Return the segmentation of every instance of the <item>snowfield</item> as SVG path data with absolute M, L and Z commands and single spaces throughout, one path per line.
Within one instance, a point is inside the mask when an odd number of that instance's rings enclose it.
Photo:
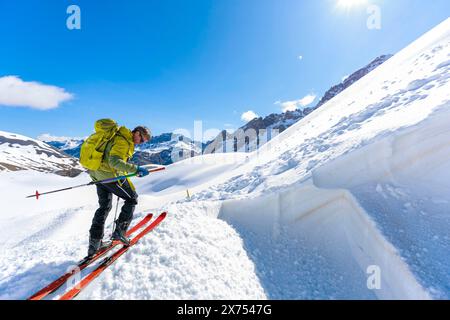
M 135 216 L 140 217 L 149 212 L 158 213 L 167 210 L 169 214 L 165 221 L 101 275 L 78 298 L 87 299 L 450 299 L 450 157 L 450 18 L 442 23 L 337 96 L 254 152 L 250 153 L 204 155 L 173 164 L 167 170 L 136 181 L 140 200 Z M 43 197 L 38 201 L 23 198 L 37 189 L 42 191 L 89 182 L 86 174 L 72 179 L 50 174 L 20 171 L 0 173 L 2 211 L 0 217 L 0 299 L 24 299 L 61 274 L 86 254 L 89 227 L 96 205 L 95 189 L 91 187 Z M 370 284 L 375 271 L 381 285 L 374 289 Z M 110 235 L 114 212 L 110 213 L 105 234 Z M 56 298 L 67 289 L 63 288 L 49 298 Z

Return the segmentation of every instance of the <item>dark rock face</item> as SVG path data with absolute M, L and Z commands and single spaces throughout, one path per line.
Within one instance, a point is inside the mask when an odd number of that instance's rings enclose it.
M 132 160 L 131 158 L 131 162 L 136 164 L 139 165 L 151 164 L 168 165 L 173 163 L 170 150 L 163 150 L 163 151 L 155 153 L 142 152 L 140 151 L 134 153 Z
M 65 170 L 60 170 L 53 172 L 56 174 L 63 176 L 71 177 L 75 177 L 82 173 L 83 171 L 84 170 L 74 168 L 70 168 Z
M 317 108 L 333 98 L 340 93 L 352 85 L 357 81 L 375 69 L 386 61 L 392 57 L 392 55 L 384 55 L 377 58 L 370 63 L 365 67 L 358 70 L 348 77 L 341 83 L 330 88 L 324 95 L 315 108 Z

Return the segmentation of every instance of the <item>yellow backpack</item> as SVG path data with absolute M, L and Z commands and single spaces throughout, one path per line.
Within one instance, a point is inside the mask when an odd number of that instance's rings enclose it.
M 102 162 L 105 149 L 108 142 L 115 136 L 119 129 L 118 124 L 114 120 L 110 119 L 102 119 L 95 122 L 95 133 L 88 137 L 84 142 L 81 147 L 80 154 L 80 164 L 85 168 L 93 171 L 98 170 Z

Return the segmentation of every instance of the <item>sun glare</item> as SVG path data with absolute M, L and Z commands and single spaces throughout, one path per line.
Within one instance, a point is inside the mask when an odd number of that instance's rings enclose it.
M 363 4 L 367 2 L 367 0 L 338 0 L 337 6 L 344 8 L 349 8 L 357 6 Z

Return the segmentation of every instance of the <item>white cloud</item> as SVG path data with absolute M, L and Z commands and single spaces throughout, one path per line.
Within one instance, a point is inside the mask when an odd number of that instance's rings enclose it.
M 274 104 L 277 104 L 281 106 L 283 112 L 290 111 L 294 111 L 300 108 L 303 108 L 309 105 L 314 102 L 316 98 L 316 94 L 309 94 L 304 97 L 298 100 L 289 101 L 283 102 L 278 101 Z
M 241 115 L 241 120 L 248 122 L 254 119 L 259 117 L 254 111 L 250 110 L 245 112 Z
M 41 110 L 44 110 L 56 108 L 63 102 L 67 101 L 73 98 L 73 95 L 65 91 L 65 89 L 54 86 L 42 84 L 37 82 L 26 82 L 16 76 L 5 76 L 0 78 L 0 105 L 15 107 L 28 107 Z

